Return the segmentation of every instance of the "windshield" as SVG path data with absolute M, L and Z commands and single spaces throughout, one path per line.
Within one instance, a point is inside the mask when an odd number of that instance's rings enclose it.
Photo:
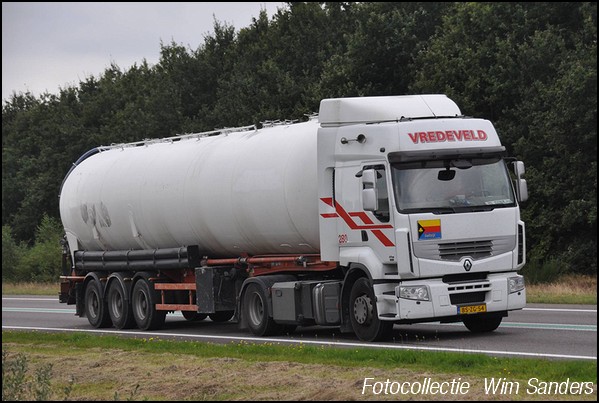
M 401 212 L 431 212 L 436 213 L 488 209 L 516 206 L 508 172 L 504 162 L 499 157 L 491 158 L 453 159 L 405 162 L 392 164 L 392 176 L 397 208 Z

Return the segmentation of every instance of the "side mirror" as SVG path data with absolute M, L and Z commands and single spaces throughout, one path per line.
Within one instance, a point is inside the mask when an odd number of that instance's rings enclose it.
M 519 202 L 524 202 L 528 200 L 528 195 L 527 184 L 526 179 L 521 178 L 518 181 Z
M 520 161 L 515 161 L 514 166 L 514 172 L 516 176 L 516 188 L 518 200 L 521 202 L 525 202 L 528 198 L 528 194 L 527 185 L 526 179 L 522 178 L 525 172 L 525 167 L 524 162 Z
M 525 174 L 525 166 L 523 162 L 521 161 L 515 161 L 514 166 L 514 170 L 516 177 L 518 177 L 519 180 L 521 176 Z
M 362 180 L 361 180 L 363 188 L 362 193 L 362 197 L 363 209 L 366 211 L 374 211 L 378 210 L 378 198 L 376 186 L 376 182 L 377 174 L 376 170 L 372 169 L 367 169 L 362 172 Z

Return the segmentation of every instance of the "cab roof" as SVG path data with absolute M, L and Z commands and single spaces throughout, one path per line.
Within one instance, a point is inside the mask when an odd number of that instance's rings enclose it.
M 320 102 L 319 121 L 322 126 L 335 126 L 352 124 L 397 121 L 404 119 L 417 119 L 461 116 L 461 111 L 454 101 L 442 94 L 427 94 L 425 95 L 413 95 L 391 96 L 335 98 L 325 99 Z

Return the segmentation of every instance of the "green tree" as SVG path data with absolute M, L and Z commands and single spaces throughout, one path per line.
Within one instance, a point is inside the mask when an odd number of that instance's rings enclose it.
M 61 273 L 61 261 L 62 251 L 60 241 L 63 235 L 63 229 L 61 223 L 57 220 L 46 215 L 44 215 L 36 230 L 34 245 L 25 252 L 21 257 L 16 274 L 16 280 L 29 281 L 52 282 L 57 280 Z
M 77 102 L 75 89 L 70 88 L 61 91 L 60 95 L 43 94 L 40 99 L 32 102 L 23 102 L 18 96 L 10 105 L 5 105 L 5 109 L 18 105 L 21 109 L 15 114 L 13 109 L 8 113 L 9 119 L 3 121 L 3 224 L 11 225 L 15 239 L 33 242 L 33 231 L 45 213 L 58 217 L 58 199 L 61 181 L 72 161 L 63 157 L 73 150 L 73 145 L 82 134 L 76 109 Z
M 415 92 L 442 92 L 455 99 L 466 114 L 488 118 L 494 122 L 509 151 L 527 163 L 530 199 L 523 212 L 527 225 L 529 257 L 536 260 L 560 261 L 565 271 L 596 272 L 596 125 L 596 3 L 458 3 L 451 14 L 444 15 L 443 24 L 427 50 L 417 57 L 418 75 L 411 88 Z
M 421 52 L 425 52 L 430 39 L 435 33 L 445 13 L 450 13 L 454 3 L 442 3 L 434 2 L 426 3 L 375 2 L 359 4 L 351 29 L 344 30 L 347 42 L 346 51 L 340 58 L 340 53 L 328 64 L 325 78 L 322 86 L 339 93 L 335 96 L 384 95 L 400 95 L 409 93 L 409 87 L 415 76 L 415 59 Z
M 515 145 L 516 153 L 529 162 L 527 175 L 532 192 L 530 202 L 524 210 L 533 242 L 532 259 L 542 260 L 546 257 L 558 258 L 564 271 L 574 271 L 584 273 L 596 273 L 597 263 L 597 118 L 596 114 L 597 106 L 596 43 L 580 43 L 576 49 L 562 53 L 568 56 L 561 58 L 551 81 L 546 83 L 535 82 L 526 89 L 526 100 L 514 114 L 514 122 L 526 122 L 528 132 L 523 133 Z M 547 44 L 557 42 L 555 35 L 535 39 L 542 42 L 541 49 Z M 518 130 L 515 123 L 512 130 Z
M 14 240 L 10 226 L 6 225 L 2 225 L 2 281 L 14 281 L 16 278 L 17 268 L 18 268 L 20 259 L 23 253 L 23 248 L 18 245 Z

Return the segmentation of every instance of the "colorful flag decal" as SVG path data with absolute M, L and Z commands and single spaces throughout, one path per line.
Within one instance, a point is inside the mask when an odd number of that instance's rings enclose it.
M 436 219 L 434 220 L 418 220 L 418 240 L 438 239 L 442 238 L 441 237 L 441 219 Z

